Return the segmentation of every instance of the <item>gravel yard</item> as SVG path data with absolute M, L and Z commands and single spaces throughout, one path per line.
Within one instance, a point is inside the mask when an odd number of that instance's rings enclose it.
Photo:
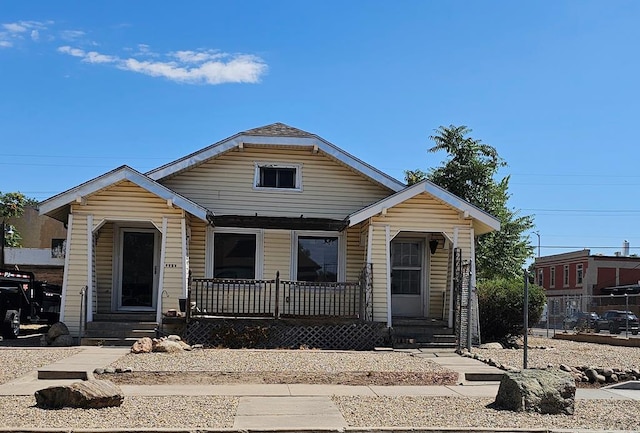
M 557 368 L 561 363 L 572 367 L 587 366 L 619 368 L 623 369 L 632 368 L 640 368 L 640 349 L 636 347 L 613 346 L 543 338 L 544 337 L 528 337 L 528 368 L 546 368 L 549 364 Z M 501 349 L 473 349 L 471 353 L 476 353 L 485 358 L 490 358 L 504 364 L 519 368 L 523 366 L 523 350 Z
M 53 363 L 72 355 L 79 353 L 81 349 L 75 348 L 58 348 L 54 349 L 50 348 L 43 349 L 39 348 L 26 349 L 0 348 L 0 362 L 2 366 L 0 370 L 0 384 L 4 383 L 24 375 L 43 366 Z
M 425 427 L 472 428 L 505 428 L 638 430 L 640 423 L 640 401 L 622 400 L 577 400 L 573 416 L 515 413 L 486 408 L 494 399 L 480 398 L 411 396 L 394 397 L 332 396 L 332 400 L 350 427 L 382 427 L 415 428 Z M 353 352 L 302 350 L 244 350 L 211 349 L 173 354 L 162 353 L 126 355 L 110 366 L 114 367 L 131 367 L 135 372 L 148 373 L 160 372 L 210 375 L 217 371 L 222 379 L 237 376 L 258 377 L 294 373 L 315 383 L 322 377 L 368 372 L 370 378 L 377 375 L 430 374 L 445 374 L 449 372 L 426 358 L 400 352 Z M 85 428 L 232 428 L 240 398 L 231 396 L 173 397 L 126 397 L 122 407 L 97 410 L 68 409 L 48 410 L 37 408 L 33 397 L 4 396 L 0 400 L 0 424 L 5 428 L 47 428 L 54 429 Z M 549 364 L 608 366 L 622 368 L 637 368 L 640 362 L 638 348 L 616 347 L 530 337 L 529 366 L 545 367 Z M 77 352 L 77 348 L 65 349 L 0 349 L 0 359 L 6 367 L 0 373 L 0 383 Z M 473 349 L 484 357 L 517 367 L 522 365 L 522 350 L 496 349 Z

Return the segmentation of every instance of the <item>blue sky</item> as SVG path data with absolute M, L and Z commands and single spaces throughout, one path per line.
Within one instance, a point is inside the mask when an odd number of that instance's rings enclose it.
M 588 247 L 595 253 L 613 254 L 628 239 L 632 253 L 640 253 L 639 151 L 636 127 L 640 106 L 639 70 L 640 2 L 634 1 L 266 1 L 132 2 L 4 1 L 0 5 L 0 192 L 20 191 L 40 201 L 126 163 L 142 173 L 244 130 L 279 121 L 316 134 L 400 180 L 405 169 L 428 169 L 441 163 L 445 155 L 426 153 L 432 142 L 427 138 L 441 125 L 468 125 L 474 137 L 495 147 L 508 164 L 501 174 L 511 175 L 510 206 L 535 216 L 543 256 Z M 537 248 L 537 235 L 530 238 Z

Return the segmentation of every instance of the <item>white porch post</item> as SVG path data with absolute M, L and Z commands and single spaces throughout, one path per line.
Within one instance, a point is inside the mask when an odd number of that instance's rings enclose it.
M 162 310 L 163 292 L 164 272 L 166 252 L 166 242 L 167 234 L 168 218 L 164 216 L 162 221 L 161 242 L 161 252 L 159 268 L 158 285 L 156 320 L 157 323 L 161 323 L 162 317 Z
M 59 319 L 63 323 L 65 319 L 65 312 L 67 295 L 68 287 L 68 274 L 70 255 L 71 245 L 73 226 L 73 214 L 68 214 L 67 228 L 68 226 L 67 234 L 63 274 L 63 284 L 61 298 L 60 314 Z
M 86 321 L 89 322 L 93 321 L 93 250 L 93 215 L 89 214 L 87 217 L 87 280 L 86 307 Z
M 392 316 L 391 293 L 391 263 L 390 240 L 390 226 L 385 224 L 385 237 L 386 259 L 386 263 L 387 267 L 386 272 L 387 288 L 386 292 L 387 296 L 387 326 L 392 328 Z
M 455 261 L 454 263 L 455 255 L 455 249 L 458 245 L 459 228 L 454 226 L 453 233 L 453 248 L 454 254 L 452 254 L 450 265 L 451 267 L 450 295 L 449 304 L 448 327 L 453 329 L 454 311 L 454 281 Z

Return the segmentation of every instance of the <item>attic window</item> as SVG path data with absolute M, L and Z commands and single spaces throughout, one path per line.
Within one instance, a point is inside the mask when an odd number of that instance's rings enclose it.
M 256 163 L 255 178 L 255 187 L 259 189 L 268 189 L 301 190 L 301 166 L 296 164 L 261 163 Z

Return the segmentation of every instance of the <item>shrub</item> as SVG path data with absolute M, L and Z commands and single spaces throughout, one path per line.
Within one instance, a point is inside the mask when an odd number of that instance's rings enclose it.
M 524 300 L 524 281 L 520 279 L 510 279 L 499 278 L 480 282 L 477 289 L 479 307 L 480 333 L 483 342 L 498 342 L 508 346 L 514 338 L 524 334 L 523 318 Z M 546 299 L 543 288 L 533 284 L 529 284 L 529 313 L 528 320 L 530 328 L 540 320 Z

